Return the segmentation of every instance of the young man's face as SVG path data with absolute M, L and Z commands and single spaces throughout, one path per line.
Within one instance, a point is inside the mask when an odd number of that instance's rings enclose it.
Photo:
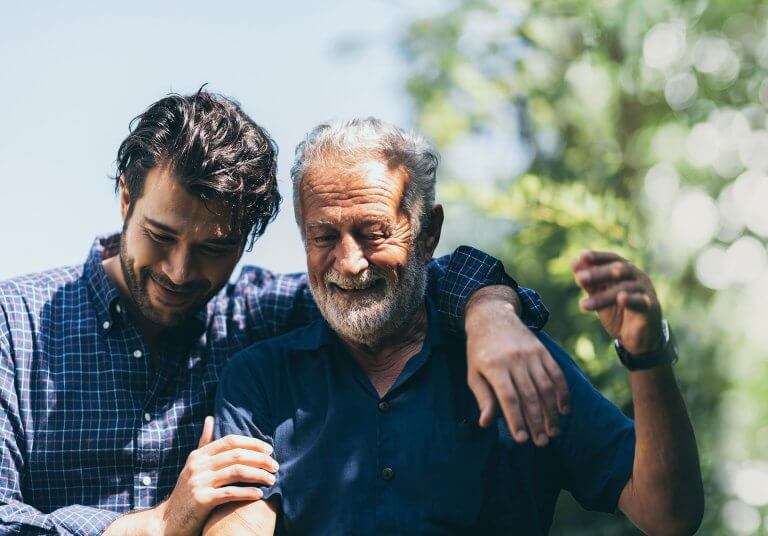
M 230 210 L 218 202 L 207 202 L 187 192 L 166 168 L 156 167 L 147 172 L 141 197 L 135 201 L 131 210 L 128 193 L 123 185 L 121 199 L 124 227 L 121 239 L 120 261 L 125 280 L 135 305 L 147 321 L 167 327 L 177 326 L 194 314 L 217 292 L 226 284 L 243 250 L 244 241 L 232 227 Z

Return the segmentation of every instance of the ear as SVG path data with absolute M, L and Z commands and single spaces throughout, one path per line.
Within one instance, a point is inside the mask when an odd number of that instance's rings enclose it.
M 124 223 L 129 213 L 130 203 L 130 196 L 127 187 L 125 176 L 121 175 L 119 179 L 119 192 L 121 215 Z
M 425 262 L 428 262 L 432 257 L 440 239 L 442 227 L 444 219 L 444 213 L 442 205 L 436 204 L 433 208 L 428 222 L 428 226 L 422 230 L 425 249 Z

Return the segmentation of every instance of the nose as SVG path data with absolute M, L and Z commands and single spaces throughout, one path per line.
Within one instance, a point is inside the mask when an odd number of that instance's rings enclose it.
M 368 262 L 365 256 L 363 249 L 353 235 L 344 235 L 338 242 L 335 249 L 335 259 L 334 268 L 343 275 L 352 276 L 362 273 L 368 266 Z
M 191 251 L 185 247 L 176 247 L 168 257 L 163 267 L 164 272 L 174 285 L 182 287 L 192 279 L 193 265 Z

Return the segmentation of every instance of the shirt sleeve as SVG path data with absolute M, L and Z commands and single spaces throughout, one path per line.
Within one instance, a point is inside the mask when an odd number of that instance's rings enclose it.
M 255 267 L 250 266 L 244 268 L 235 285 L 235 297 L 244 296 L 246 320 L 249 330 L 250 342 L 267 339 L 308 324 L 319 318 L 319 311 L 313 301 L 306 273 L 277 274 Z
M 274 446 L 274 428 L 271 422 L 268 397 L 262 383 L 249 365 L 249 361 L 264 359 L 264 345 L 259 344 L 235 355 L 225 369 L 218 385 L 214 410 L 215 422 L 214 435 L 216 439 L 232 434 L 258 438 Z M 280 470 L 276 475 L 276 482 L 273 486 L 259 485 L 265 500 L 273 496 L 281 496 L 280 483 Z M 277 451 L 273 455 L 280 464 Z
M 561 367 L 569 387 L 571 404 L 571 412 L 561 418 L 561 433 L 552 443 L 563 470 L 562 487 L 570 491 L 574 497 L 585 509 L 611 513 L 615 512 L 620 496 L 632 473 L 636 440 L 634 423 L 592 386 L 588 379 L 568 355 L 546 333 L 540 332 L 539 337 Z
M 21 476 L 24 466 L 24 436 L 22 428 L 11 348 L 11 341 L 2 307 L 0 307 L 0 533 L 7 535 L 35 535 L 40 534 L 83 535 L 87 536 L 101 534 L 120 514 L 115 512 L 79 505 L 68 506 L 45 514 L 24 502 L 20 486 Z
M 506 273 L 502 262 L 495 258 L 469 246 L 460 246 L 451 254 L 432 260 L 428 267 L 428 285 L 427 290 L 433 300 L 437 305 L 441 320 L 454 333 L 463 333 L 464 329 L 463 323 L 466 304 L 471 294 L 480 288 L 491 285 L 506 285 L 516 290 L 522 305 L 521 319 L 530 329 L 537 331 L 543 328 L 549 317 L 549 312 L 542 302 L 538 293 L 531 289 L 519 286 L 515 280 Z

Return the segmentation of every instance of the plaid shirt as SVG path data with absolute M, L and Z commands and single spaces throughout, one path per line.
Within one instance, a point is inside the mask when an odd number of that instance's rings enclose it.
M 103 269 L 102 260 L 118 252 L 119 234 L 96 240 L 84 265 L 24 276 L 0 284 L 0 532 L 31 534 L 99 534 L 119 516 L 132 510 L 152 507 L 170 494 L 189 453 L 196 448 L 205 415 L 211 414 L 215 387 L 229 356 L 247 345 L 311 322 L 318 317 L 304 274 L 279 275 L 254 267 L 245 267 L 239 278 L 220 292 L 184 328 L 166 334 L 154 370 L 148 349 L 136 324 L 128 317 L 117 289 Z M 503 283 L 517 287 L 525 310 L 523 320 L 533 329 L 540 329 L 549 315 L 534 291 L 520 287 L 505 274 L 500 261 L 465 246 L 430 264 L 428 291 L 437 304 L 443 321 L 455 331 L 462 330 L 463 307 L 470 292 L 486 284 Z

